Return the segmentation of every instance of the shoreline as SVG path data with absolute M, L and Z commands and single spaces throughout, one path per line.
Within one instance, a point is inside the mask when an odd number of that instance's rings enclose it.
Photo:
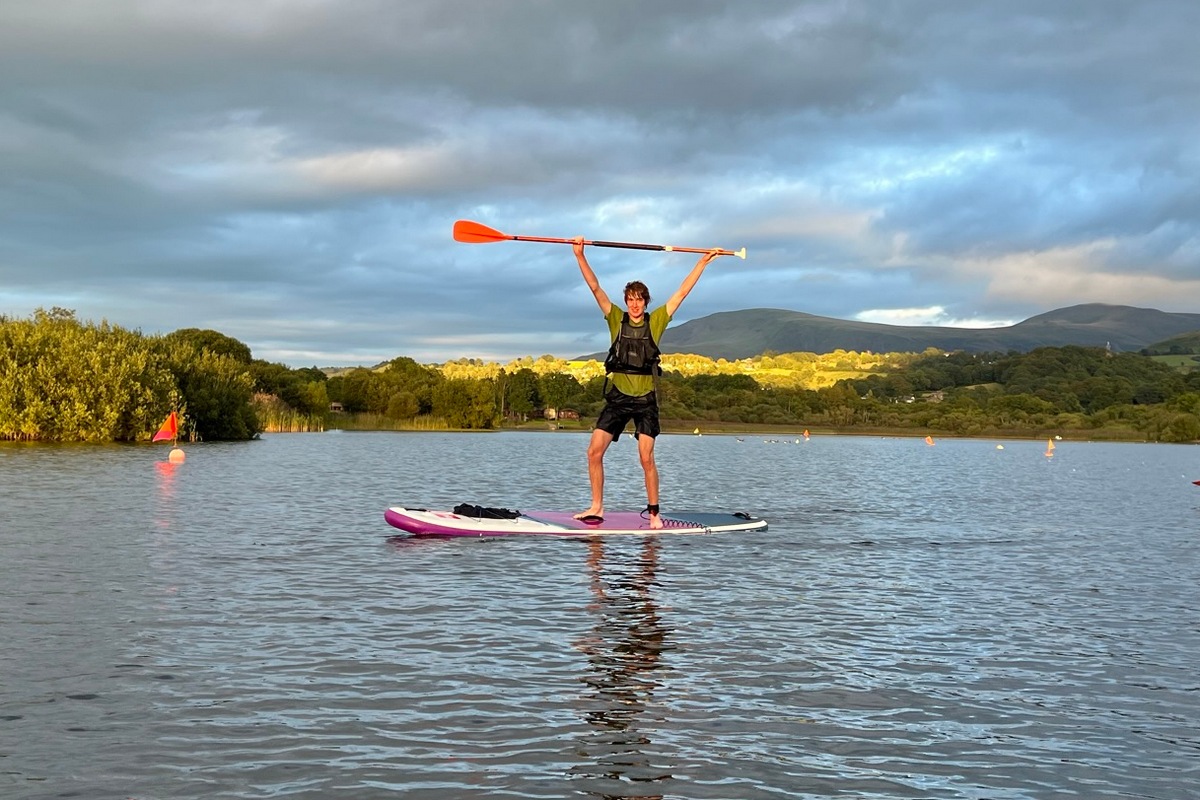
M 765 435 L 780 437 L 802 437 L 806 429 L 811 436 L 860 436 L 922 439 L 929 435 L 937 439 L 966 439 L 1020 441 L 1042 441 L 1056 438 L 1063 441 L 1115 441 L 1137 443 L 1158 443 L 1141 436 L 1121 436 L 1119 431 L 1110 431 L 1113 435 L 1089 436 L 1083 431 L 1052 429 L 1036 433 L 1020 432 L 991 432 L 967 435 L 927 430 L 916 430 L 909 428 L 802 426 L 715 422 L 704 425 L 694 421 L 686 422 L 675 420 L 662 423 L 662 435 L 756 436 Z M 527 423 L 522 425 L 500 426 L 493 431 L 526 431 L 552 433 L 591 433 L 591 424 L 549 427 L 555 423 L 539 424 Z

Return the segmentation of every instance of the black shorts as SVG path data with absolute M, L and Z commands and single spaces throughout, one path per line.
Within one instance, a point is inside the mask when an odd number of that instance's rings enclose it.
M 654 391 L 639 397 L 628 396 L 611 386 L 605 395 L 606 403 L 600 414 L 595 427 L 609 433 L 615 442 L 631 419 L 635 425 L 635 436 L 644 435 L 654 438 L 660 433 L 660 427 L 658 407 Z

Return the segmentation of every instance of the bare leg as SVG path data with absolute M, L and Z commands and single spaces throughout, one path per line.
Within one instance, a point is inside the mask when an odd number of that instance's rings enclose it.
M 613 439 L 612 435 L 601 429 L 593 429 L 587 452 L 588 473 L 591 489 L 591 506 L 586 510 L 575 515 L 576 520 L 587 516 L 603 516 L 604 510 L 603 500 L 604 480 L 603 460 L 606 452 Z
M 644 471 L 648 505 L 657 506 L 659 502 L 659 476 L 654 456 L 655 439 L 651 436 L 638 436 L 638 446 L 641 465 Z M 650 528 L 659 529 L 663 527 L 663 523 L 659 514 L 652 512 L 650 516 Z

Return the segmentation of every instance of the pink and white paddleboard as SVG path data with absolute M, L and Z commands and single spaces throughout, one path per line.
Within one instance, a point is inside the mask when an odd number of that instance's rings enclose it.
M 523 512 L 511 519 L 418 509 L 397 506 L 386 509 L 385 520 L 394 527 L 417 536 L 452 536 L 497 537 L 513 535 L 535 535 L 569 537 L 609 535 L 700 534 L 767 530 L 767 520 L 743 513 L 683 512 L 662 512 L 664 528 L 652 530 L 645 512 L 618 511 L 605 513 L 603 521 L 586 522 L 575 519 L 572 512 L 554 511 L 535 511 Z

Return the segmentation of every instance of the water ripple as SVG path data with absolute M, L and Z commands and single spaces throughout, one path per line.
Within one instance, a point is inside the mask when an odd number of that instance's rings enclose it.
M 1188 797 L 1200 783 L 1200 706 L 1196 501 L 1179 483 L 1193 449 L 1065 443 L 1048 464 L 1038 443 L 939 442 L 826 437 L 788 446 L 718 437 L 665 437 L 659 448 L 665 498 L 677 507 L 754 511 L 773 524 L 766 534 L 609 541 L 438 541 L 390 535 L 380 516 L 385 504 L 548 506 L 582 502 L 582 437 L 567 435 L 282 435 L 251 444 L 193 447 L 183 467 L 159 470 L 149 448 L 0 447 L 0 796 L 7 798 L 494 798 L 903 798 Z M 610 454 L 610 506 L 640 504 L 641 478 L 632 449 Z

